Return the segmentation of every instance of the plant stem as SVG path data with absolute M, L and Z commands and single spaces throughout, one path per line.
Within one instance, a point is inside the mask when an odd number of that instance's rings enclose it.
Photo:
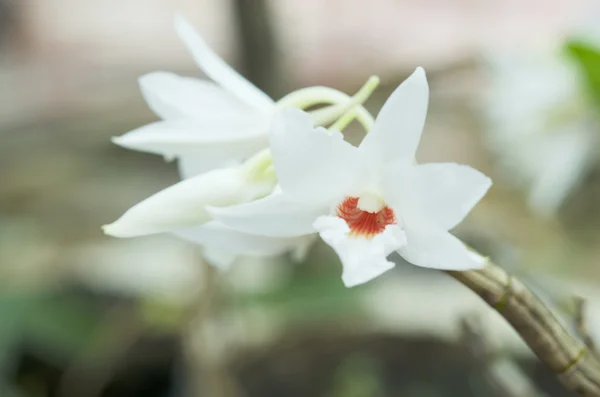
M 500 267 L 488 262 L 483 269 L 461 272 L 447 271 L 448 274 L 466 286 L 478 295 L 507 320 L 541 361 L 548 365 L 553 372 L 561 379 L 565 386 L 579 395 L 588 397 L 600 396 L 600 363 L 584 344 L 569 333 L 560 321 L 549 309 L 531 290 L 515 277 L 510 275 Z

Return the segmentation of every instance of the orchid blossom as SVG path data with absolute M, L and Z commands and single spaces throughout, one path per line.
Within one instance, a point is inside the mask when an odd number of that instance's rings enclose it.
M 491 185 L 490 178 L 467 166 L 450 163 L 414 164 L 414 158 L 425 121 L 428 104 L 428 86 L 423 69 L 419 68 L 394 91 L 381 110 L 372 128 L 358 148 L 345 141 L 340 131 L 314 127 L 311 116 L 297 109 L 285 109 L 275 119 L 269 140 L 280 191 L 252 202 L 224 207 L 207 207 L 207 211 L 216 220 L 239 231 L 265 236 L 287 238 L 317 233 L 339 254 L 343 267 L 342 279 L 348 287 L 370 281 L 395 265 L 386 258 L 395 250 L 409 262 L 417 266 L 440 269 L 464 270 L 482 267 L 482 262 L 474 260 L 465 246 L 448 231 L 458 224 L 485 194 Z
M 314 122 L 327 125 L 346 113 L 350 114 L 366 126 L 373 124 L 372 116 L 361 106 L 379 82 L 374 76 L 352 97 L 334 89 L 323 87 L 309 87 L 295 91 L 276 102 L 244 78 L 217 56 L 184 18 L 178 14 L 175 18 L 175 30 L 200 68 L 215 82 L 180 76 L 166 72 L 154 72 L 141 77 L 139 82 L 142 93 L 149 106 L 161 119 L 112 140 L 123 147 L 164 155 L 167 159 L 178 158 L 181 175 L 185 181 L 165 189 L 134 206 L 115 222 L 104 227 L 105 233 L 118 237 L 130 237 L 167 232 L 204 246 L 204 255 L 215 265 L 226 268 L 238 255 L 276 255 L 290 250 L 295 258 L 301 259 L 314 238 L 310 236 L 279 238 L 252 235 L 233 230 L 211 219 L 205 209 L 205 205 L 224 206 L 252 200 L 270 194 L 276 182 L 267 149 L 269 126 L 276 111 L 288 106 L 307 107 L 322 104 L 331 105 L 311 112 Z
M 276 102 L 229 66 L 213 51 L 182 15 L 176 15 L 174 22 L 176 32 L 202 71 L 213 81 L 176 75 L 170 72 L 159 71 L 146 74 L 139 79 L 140 89 L 148 105 L 162 120 L 144 126 L 112 140 L 117 144 L 126 148 L 164 155 L 168 159 L 178 159 L 181 175 L 185 178 L 213 169 L 237 164 L 268 146 L 268 131 L 273 114 L 278 110 L 287 106 L 307 107 L 319 104 L 334 104 L 328 108 L 318 110 L 312 113 L 317 123 L 327 125 L 365 97 L 357 97 L 354 101 L 345 94 L 327 87 L 309 87 L 294 92 Z M 360 122 L 369 123 L 370 114 L 359 106 L 356 110 Z
M 528 205 L 539 215 L 547 217 L 555 214 L 571 192 L 576 189 L 593 164 L 597 139 L 598 123 L 592 106 L 583 87 L 580 74 L 575 64 L 558 49 L 542 52 L 529 51 L 519 55 L 488 56 L 491 83 L 482 101 L 486 125 L 484 136 L 489 148 L 497 156 L 501 171 L 506 180 L 526 190 Z

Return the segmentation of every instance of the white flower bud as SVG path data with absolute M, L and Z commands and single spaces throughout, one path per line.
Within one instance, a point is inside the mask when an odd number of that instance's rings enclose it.
M 255 174 L 249 173 L 247 167 L 237 167 L 214 170 L 180 182 L 157 193 L 132 207 L 115 222 L 103 227 L 104 233 L 118 237 L 131 237 L 169 231 L 200 225 L 211 220 L 205 208 L 207 205 L 221 207 L 250 201 L 264 196 L 270 193 L 275 185 L 275 179 L 267 177 L 261 178 Z

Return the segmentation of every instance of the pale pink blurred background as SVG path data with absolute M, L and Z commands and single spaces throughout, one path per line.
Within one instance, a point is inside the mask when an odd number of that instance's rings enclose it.
M 440 69 L 476 56 L 482 51 L 543 45 L 556 40 L 583 18 L 596 10 L 598 3 L 592 0 L 557 1 L 487 1 L 463 0 L 459 1 L 333 0 L 329 1 L 307 0 L 303 1 L 270 1 L 271 12 L 286 76 L 300 86 L 318 82 L 337 86 L 376 73 L 384 77 L 401 73 L 420 65 L 430 69 Z M 223 56 L 234 63 L 236 58 L 235 23 L 229 2 L 216 0 L 85 0 L 8 0 L 13 26 L 9 54 L 2 57 L 0 122 L 5 122 L 29 110 L 43 114 L 50 108 L 54 112 L 67 111 L 62 106 L 101 103 L 107 95 L 105 81 L 114 81 L 114 74 L 133 76 L 156 68 L 193 70 L 193 64 L 173 33 L 172 18 L 175 11 L 180 11 L 193 21 L 207 41 Z M 126 86 L 134 87 L 134 80 L 121 78 Z

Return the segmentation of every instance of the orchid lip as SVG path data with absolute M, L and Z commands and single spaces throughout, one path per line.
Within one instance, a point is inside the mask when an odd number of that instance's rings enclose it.
M 349 237 L 371 239 L 377 235 L 384 232 L 387 226 L 397 224 L 396 216 L 393 209 L 384 204 L 377 211 L 369 211 L 361 209 L 360 201 L 363 197 L 346 196 L 336 208 L 336 215 L 345 221 L 350 230 Z

